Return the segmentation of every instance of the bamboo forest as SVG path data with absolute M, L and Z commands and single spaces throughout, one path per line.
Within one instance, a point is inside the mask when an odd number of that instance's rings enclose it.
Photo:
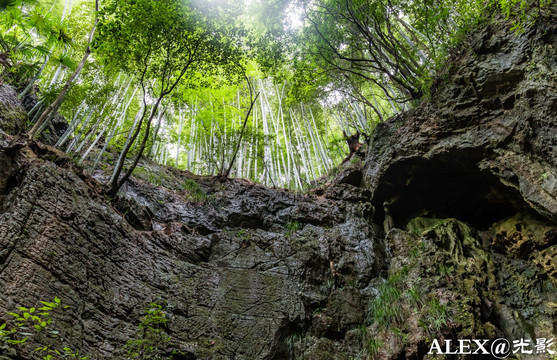
M 484 1 L 362 1 L 358 0 L 272 1 L 180 0 L 148 1 L 4 0 L 0 5 L 2 78 L 18 87 L 18 97 L 35 96 L 39 99 L 29 113 L 29 137 L 56 132 L 52 120 L 59 112 L 69 125 L 55 140 L 54 145 L 70 154 L 92 171 L 104 164 L 106 150 L 119 153 L 110 182 L 113 192 L 126 180 L 123 170 L 132 171 L 137 162 L 130 159 L 144 156 L 162 164 L 204 175 L 222 175 L 245 178 L 271 186 L 302 189 L 337 166 L 348 155 L 344 139 L 354 134 L 369 136 L 377 123 L 416 105 L 432 85 L 432 73 L 444 65 L 450 50 L 469 29 L 481 22 L 498 5 L 509 13 L 516 8 L 516 0 L 488 3 Z M 530 14 L 522 14 L 523 22 L 530 21 Z

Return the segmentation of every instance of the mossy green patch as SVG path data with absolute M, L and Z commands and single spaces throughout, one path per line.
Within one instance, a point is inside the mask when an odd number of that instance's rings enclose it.
M 195 201 L 201 202 L 207 199 L 207 194 L 203 191 L 201 187 L 195 180 L 191 179 L 188 179 L 182 183 L 182 187 L 185 192 L 186 192 L 188 197 Z
M 16 108 L 4 103 L 0 103 L 0 129 L 5 132 L 9 134 L 16 134 L 20 133 L 25 130 L 28 117 L 26 113 L 21 109 Z
M 467 225 L 455 219 L 442 219 L 418 217 L 410 221 L 407 226 L 407 230 L 413 233 L 435 241 L 436 245 L 440 247 L 450 254 L 456 262 L 462 265 L 466 264 L 467 258 L 472 257 L 483 262 L 487 260 L 487 254 L 481 247 L 473 230 Z
M 482 323 L 479 309 L 484 293 L 485 284 L 493 280 L 485 270 L 494 266 L 488 253 L 482 249 L 478 234 L 466 224 L 455 219 L 444 219 L 419 217 L 410 221 L 406 232 L 399 230 L 388 233 L 386 241 L 390 244 L 392 253 L 390 276 L 377 287 L 378 294 L 369 304 L 368 323 L 364 327 L 368 333 L 362 337 L 371 342 L 367 347 L 363 341 L 362 347 L 370 358 L 386 358 L 410 351 L 420 342 L 424 340 L 456 335 L 460 338 L 494 335 L 495 327 L 488 322 Z

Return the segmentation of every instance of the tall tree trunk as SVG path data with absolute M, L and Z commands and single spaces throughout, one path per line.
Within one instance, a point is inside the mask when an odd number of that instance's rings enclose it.
M 147 157 L 150 157 L 153 151 L 153 147 L 154 148 L 157 141 L 158 135 L 161 125 L 162 120 L 165 113 L 168 108 L 168 106 L 165 106 L 162 110 L 158 117 L 157 125 L 155 129 L 152 145 L 151 149 L 150 150 L 147 155 Z M 154 156 L 157 154 L 153 155 Z
M 61 148 L 66 141 L 67 141 L 70 136 L 76 129 L 78 125 L 78 121 L 80 120 L 79 116 L 84 105 L 85 101 L 83 101 L 82 106 L 79 107 L 77 111 L 64 134 L 58 139 L 54 146 L 58 148 Z M 95 108 L 89 108 L 89 115 L 90 117 L 92 113 L 94 109 Z
M 47 64 L 50 58 L 50 55 L 47 55 L 40 69 L 30 81 L 26 88 L 18 95 L 18 99 L 23 99 L 27 93 L 31 90 L 34 84 L 38 79 L 46 67 Z
M 226 171 L 223 175 L 224 179 L 228 177 L 235 161 L 238 153 L 248 120 L 251 113 L 259 95 L 259 93 L 257 93 L 255 97 L 251 102 L 250 106 L 244 120 L 243 126 L 235 149 L 233 155 L 233 156 Z M 251 92 L 251 87 L 250 90 Z
M 139 134 L 142 125 L 147 111 L 147 107 L 144 99 L 142 106 L 138 113 L 136 114 L 133 125 L 130 129 L 129 133 L 123 148 L 120 154 L 114 169 L 111 179 L 109 180 L 110 188 L 109 193 L 113 191 L 112 187 L 117 187 L 118 178 L 120 174 L 124 164 L 127 154 L 131 148 L 133 143 Z
M 98 17 L 96 15 L 94 24 L 89 35 L 87 48 L 85 54 L 83 58 L 74 72 L 67 81 L 59 95 L 55 101 L 45 109 L 33 127 L 28 133 L 29 138 L 33 138 L 46 120 L 53 110 L 61 105 L 65 97 L 71 86 L 75 80 L 79 75 L 91 53 L 91 49 L 90 45 L 92 41 L 97 25 L 98 21 Z M 98 13 L 99 7 L 99 0 L 96 0 L 96 13 Z
M 131 175 L 133 171 L 137 165 L 145 149 L 147 141 L 149 137 L 152 121 L 155 116 L 156 111 L 160 103 L 161 97 L 157 102 L 147 122 L 147 127 L 138 152 L 135 157 L 134 161 L 128 170 L 120 180 L 118 183 L 116 191 L 124 184 Z
M 176 156 L 175 167 L 178 168 L 179 160 L 179 156 L 181 147 L 181 143 L 183 126 L 183 110 L 180 108 L 178 112 L 179 116 L 179 124 L 178 139 L 178 143 L 176 152 Z
M 95 140 L 85 152 L 80 159 L 78 163 L 81 164 L 87 157 L 94 147 L 95 147 L 106 131 L 106 128 L 103 128 L 97 135 Z

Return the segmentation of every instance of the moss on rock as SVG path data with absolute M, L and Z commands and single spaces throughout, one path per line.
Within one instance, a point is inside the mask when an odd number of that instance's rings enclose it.
M 25 130 L 28 117 L 20 102 L 17 97 L 17 94 L 11 86 L 5 85 L 0 85 L 0 129 L 6 133 L 11 134 L 18 134 Z

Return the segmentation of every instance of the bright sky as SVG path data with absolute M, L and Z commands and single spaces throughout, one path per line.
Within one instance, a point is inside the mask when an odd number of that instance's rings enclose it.
M 288 8 L 287 12 L 286 17 L 283 22 L 286 29 L 290 30 L 294 30 L 300 28 L 303 24 L 303 8 L 296 4 L 291 3 Z M 250 8 L 254 3 L 260 4 L 263 0 L 243 0 L 246 9 L 248 12 Z
M 288 9 L 287 16 L 284 23 L 287 28 L 287 29 L 294 30 L 300 28 L 303 24 L 303 9 L 301 6 L 294 4 L 290 4 L 289 8 Z

